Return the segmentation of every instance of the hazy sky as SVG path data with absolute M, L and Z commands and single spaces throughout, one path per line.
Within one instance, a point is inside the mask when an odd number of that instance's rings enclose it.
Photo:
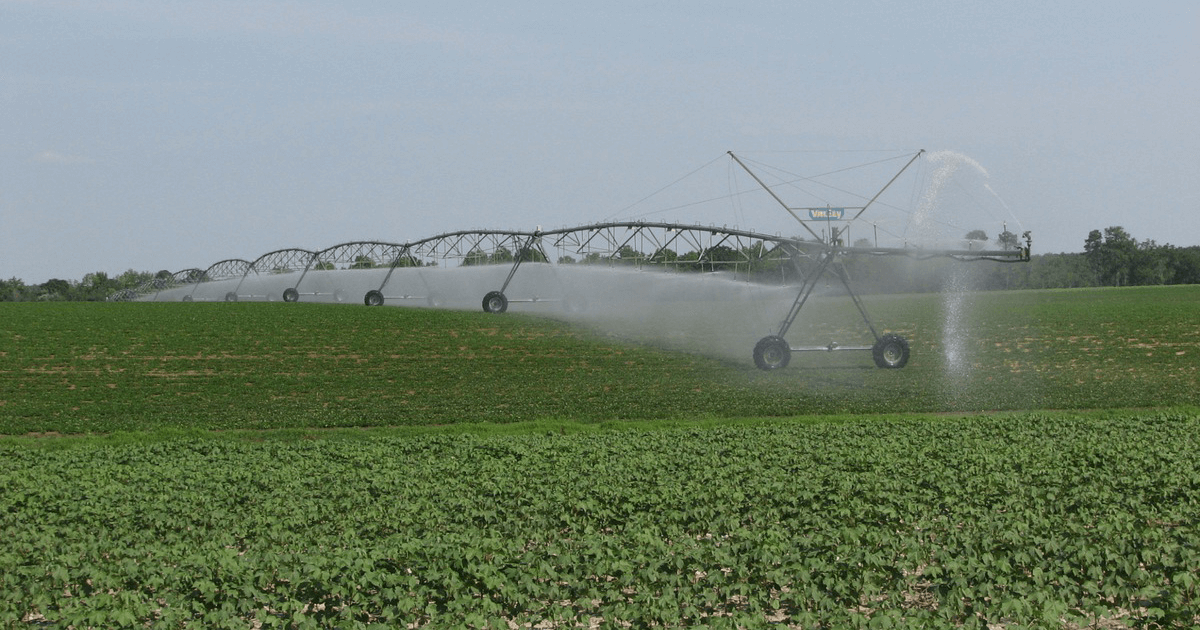
M 1200 246 L 1200 2 L 1086 0 L 753 2 L 464 2 L 191 0 L 0 0 L 0 277 L 39 283 L 53 277 L 77 280 L 91 271 L 177 270 L 294 247 L 319 249 L 355 239 L 402 242 L 456 229 L 559 227 L 621 217 L 630 205 L 727 152 L 874 149 L 956 151 L 987 169 L 989 186 L 1034 238 L 1035 252 L 1080 251 L 1089 230 L 1122 224 L 1137 240 Z

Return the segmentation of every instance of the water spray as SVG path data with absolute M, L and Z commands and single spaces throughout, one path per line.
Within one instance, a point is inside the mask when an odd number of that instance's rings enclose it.
M 511 304 L 558 305 L 564 315 L 600 321 L 605 317 L 634 317 L 621 310 L 668 308 L 686 310 L 686 318 L 664 323 L 663 336 L 673 336 L 676 328 L 699 324 L 715 307 L 712 291 L 720 291 L 764 314 L 791 290 L 790 307 L 778 324 L 763 323 L 773 332 L 753 345 L 754 364 L 765 371 L 786 368 L 794 352 L 870 351 L 876 365 L 887 370 L 905 367 L 910 359 L 909 342 L 903 336 L 878 329 L 844 267 L 846 257 L 864 256 L 919 260 L 941 257 L 964 261 L 1028 262 L 1032 241 L 1025 231 L 1025 247 L 997 249 L 944 249 L 924 247 L 906 234 L 901 247 L 881 247 L 879 220 L 872 220 L 872 245 L 848 245 L 850 225 L 875 205 L 888 205 L 880 198 L 924 152 L 917 152 L 862 205 L 792 206 L 734 153 L 728 155 L 798 223 L 812 239 L 754 232 L 726 226 L 643 221 L 611 221 L 568 228 L 529 231 L 463 230 L 399 244 L 374 241 L 348 242 L 321 250 L 288 249 L 271 252 L 251 261 L 230 258 L 204 270 L 190 269 L 120 296 L 124 299 L 171 299 L 220 301 L 259 300 L 346 302 L 356 293 L 368 307 L 393 302 L 448 308 L 480 308 L 491 315 L 507 312 Z M 869 345 L 832 341 L 823 345 L 794 346 L 785 339 L 823 278 L 844 288 L 872 341 Z M 910 225 L 917 232 L 925 231 L 939 196 L 955 170 L 974 161 L 950 160 L 946 151 L 930 154 L 943 162 Z M 705 279 L 709 297 L 688 297 L 671 287 L 693 286 L 683 278 Z M 729 334 L 728 323 L 714 321 L 708 339 Z M 770 283 L 742 289 L 752 278 Z M 732 283 L 745 271 L 746 284 Z M 750 318 L 743 307 L 736 317 Z

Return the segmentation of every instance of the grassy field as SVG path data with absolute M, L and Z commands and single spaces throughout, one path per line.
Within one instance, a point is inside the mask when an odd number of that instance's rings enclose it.
M 936 295 L 885 296 L 871 301 L 878 318 L 910 339 L 913 355 L 903 370 L 877 370 L 866 353 L 797 353 L 788 369 L 764 374 L 753 367 L 748 346 L 741 361 L 705 356 L 704 337 L 669 341 L 685 351 L 655 349 L 653 338 L 637 338 L 637 344 L 583 327 L 527 316 L 336 305 L 129 303 L 0 304 L 0 434 L 89 433 L 177 428 L 217 429 L 419 425 L 476 422 L 774 416 L 821 414 L 1153 407 L 1200 404 L 1196 373 L 1200 364 L 1200 287 L 971 294 L 965 300 L 957 360 L 947 360 L 944 306 Z M 843 300 L 814 305 L 790 336 L 829 339 L 852 322 Z
M 877 370 L 866 353 L 799 353 L 786 370 L 761 373 L 751 361 L 704 354 L 703 332 L 660 340 L 631 328 L 612 331 L 528 316 L 314 304 L 0 304 L 0 436 L 0 613 L 0 627 L 530 627 L 550 619 L 555 627 L 1194 627 L 1200 620 L 1200 419 L 1198 390 L 1200 287 L 969 294 L 961 297 L 956 335 L 946 335 L 948 305 L 935 295 L 876 296 L 868 302 L 874 316 L 912 341 L 913 358 L 904 370 Z M 815 303 L 793 334 L 815 340 L 848 333 L 847 303 L 832 298 Z

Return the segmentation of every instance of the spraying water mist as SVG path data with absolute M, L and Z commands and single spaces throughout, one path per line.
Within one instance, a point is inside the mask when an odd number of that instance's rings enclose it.
M 201 301 L 302 301 L 366 303 L 506 312 L 510 308 L 581 321 L 604 332 L 744 362 L 752 347 L 755 364 L 765 370 L 785 367 L 792 351 L 871 350 L 877 367 L 900 368 L 908 363 L 909 345 L 901 335 L 877 331 L 851 283 L 842 260 L 859 254 L 914 261 L 936 256 L 964 259 L 1027 259 L 1028 251 L 972 251 L 960 222 L 966 202 L 996 195 L 987 184 L 987 172 L 973 160 L 958 153 L 943 151 L 927 155 L 934 170 L 903 230 L 903 246 L 847 245 L 849 225 L 870 208 L 899 209 L 881 197 L 922 154 L 912 155 L 875 195 L 839 206 L 824 197 L 816 208 L 790 205 L 743 162 L 730 154 L 808 234 L 800 236 L 758 233 L 725 226 L 634 221 L 605 223 L 533 232 L 474 230 L 453 232 L 403 244 L 366 241 L 339 244 L 323 250 L 281 249 L 252 261 L 227 259 L 205 270 L 193 269 L 155 280 L 138 299 Z M 944 287 L 945 365 L 952 376 L 969 373 L 967 316 L 968 274 L 951 278 Z M 780 186 L 815 185 L 819 178 L 791 176 Z M 845 322 L 858 322 L 857 333 L 845 330 Z
M 986 246 L 980 239 L 969 240 L 968 234 L 987 234 L 983 226 L 990 224 L 995 231 L 998 211 L 1011 215 L 1011 211 L 990 186 L 990 175 L 978 162 L 968 156 L 952 151 L 938 151 L 928 155 L 932 169 L 928 184 L 912 217 L 908 232 L 915 241 L 940 243 L 958 241 L 969 248 Z M 965 391 L 973 375 L 970 341 L 973 335 L 971 328 L 973 294 L 977 290 L 975 269 L 969 265 L 954 265 L 943 279 L 941 293 L 941 305 L 943 338 L 941 344 L 945 374 L 943 381 L 945 395 L 953 402 Z M 1007 229 L 1006 219 L 1000 218 L 1000 230 L 993 232 L 997 241 Z M 982 213 L 977 210 L 981 203 L 986 207 Z

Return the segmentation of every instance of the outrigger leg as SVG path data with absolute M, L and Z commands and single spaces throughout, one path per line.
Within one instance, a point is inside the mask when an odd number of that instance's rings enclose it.
M 513 265 L 500 289 L 488 292 L 483 298 L 482 305 L 484 312 L 497 314 L 506 312 L 509 302 L 504 292 L 512 280 L 521 264 L 529 254 L 531 248 L 537 239 L 541 238 L 541 232 L 537 231 L 529 237 L 518 251 Z
M 776 370 L 787 366 L 793 351 L 871 350 L 877 366 L 883 368 L 901 368 L 908 362 L 910 351 L 907 341 L 902 336 L 891 333 L 880 335 L 873 325 L 861 299 L 852 288 L 844 266 L 837 259 L 839 251 L 831 246 L 824 251 L 814 272 L 807 277 L 789 311 L 776 334 L 764 337 L 755 346 L 753 355 L 756 366 L 763 370 Z M 827 271 L 835 274 L 843 285 L 875 341 L 872 346 L 844 346 L 832 341 L 828 346 L 802 347 L 794 348 L 785 340 L 785 336 L 814 290 L 819 280 Z
M 378 288 L 370 290 L 364 295 L 364 305 L 369 306 L 382 306 L 387 299 L 424 299 L 429 307 L 437 308 L 442 306 L 444 302 L 443 298 L 434 292 L 421 270 L 421 263 L 410 255 L 411 246 L 406 244 L 394 259 Z M 386 287 L 397 267 L 410 267 L 416 267 L 417 276 L 425 291 L 425 296 L 420 296 L 407 294 L 391 296 L 385 296 L 382 290 Z
M 385 297 L 382 291 L 387 284 L 398 265 L 407 255 L 410 247 L 406 244 L 402 250 L 394 257 L 384 278 L 377 289 L 369 290 L 364 297 L 364 304 L 367 306 L 379 306 L 383 305 L 385 301 Z
M 730 156 L 782 207 L 798 221 L 814 238 L 825 244 L 816 271 L 807 278 L 777 334 L 765 337 L 756 344 L 753 355 L 756 366 L 764 370 L 773 370 L 787 367 L 792 351 L 871 350 L 877 367 L 886 368 L 901 368 L 907 363 L 909 356 L 909 346 L 904 338 L 895 334 L 887 334 L 880 336 L 873 326 L 861 300 L 851 287 L 843 265 L 834 262 L 843 249 L 840 239 L 842 231 L 832 228 L 827 242 L 799 215 L 796 210 L 808 210 L 811 219 L 820 208 L 791 208 L 738 157 L 731 152 Z M 831 265 L 859 312 L 875 340 L 872 346 L 845 347 L 834 342 L 822 347 L 791 347 L 784 337 L 814 289 L 818 281 Z M 851 221 L 859 217 L 923 154 L 923 150 L 913 155 L 899 171 L 863 206 L 856 208 L 838 208 L 838 219 L 845 210 L 857 210 Z

